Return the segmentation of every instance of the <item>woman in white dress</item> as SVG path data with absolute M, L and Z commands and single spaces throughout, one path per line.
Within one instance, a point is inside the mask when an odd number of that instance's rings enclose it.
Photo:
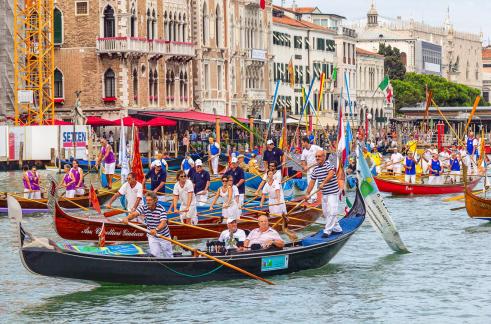
M 212 211 L 215 204 L 219 197 L 221 197 L 223 202 L 222 209 L 222 216 L 225 222 L 229 219 L 237 219 L 237 204 L 235 198 L 234 200 L 233 188 L 231 184 L 233 182 L 229 182 L 227 176 L 222 176 L 222 187 L 219 188 L 210 206 L 210 210 Z
M 268 202 L 269 206 L 269 212 L 274 216 L 282 215 L 287 213 L 286 205 L 285 203 L 283 191 L 279 182 L 274 179 L 274 171 L 270 169 L 267 173 L 267 180 L 262 190 L 262 195 L 260 205 L 261 209 L 263 207 L 263 203 L 267 195 L 269 198 Z
M 236 219 L 240 219 L 241 213 L 239 209 L 240 204 L 239 201 L 240 198 L 238 188 L 237 186 L 233 184 L 233 177 L 234 176 L 230 175 L 228 177 L 228 182 L 229 186 L 232 186 L 233 192 L 233 198 L 235 201 L 237 207 L 236 211 L 237 211 Z
M 192 182 L 187 177 L 184 170 L 178 171 L 176 176 L 177 182 L 174 186 L 173 193 L 173 201 L 169 209 L 170 213 L 175 213 L 179 212 L 180 218 L 183 223 L 196 225 L 198 223 L 197 210 L 196 200 L 194 192 L 194 186 Z M 179 211 L 177 209 L 177 204 L 180 203 Z

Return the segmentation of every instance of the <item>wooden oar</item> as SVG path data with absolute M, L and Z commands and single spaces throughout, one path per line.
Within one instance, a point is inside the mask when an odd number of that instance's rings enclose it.
M 457 211 L 463 209 L 467 208 L 465 207 L 467 206 L 460 206 L 462 207 L 457 207 L 449 209 L 452 211 Z
M 284 216 L 288 218 L 288 219 L 297 220 L 295 221 L 309 222 L 314 224 L 325 225 L 325 224 L 314 221 L 311 221 L 293 217 L 291 216 L 283 215 L 272 213 L 261 211 L 254 210 L 252 209 L 248 209 L 244 208 L 244 209 L 261 214 L 268 215 L 276 217 L 282 217 Z M 279 223 L 279 222 L 280 221 L 276 222 Z
M 308 199 L 319 191 L 319 188 L 318 188 L 314 190 L 307 196 L 307 197 L 296 204 L 293 208 L 288 211 L 287 216 L 289 215 L 301 205 L 307 201 Z
M 17 195 L 13 193 L 9 193 L 6 195 L 9 195 L 13 197 L 18 199 L 30 201 L 35 203 L 43 205 L 47 205 L 47 203 L 40 201 L 28 198 L 26 198 L 22 196 Z
M 212 230 L 198 226 L 196 226 L 189 224 L 173 221 L 169 219 L 167 220 L 169 224 L 180 225 L 191 228 L 205 231 L 210 232 L 216 234 L 221 234 L 220 232 L 213 230 Z M 117 208 L 111 208 L 111 209 L 118 211 L 122 213 L 130 213 L 129 211 Z M 178 213 L 177 211 L 177 213 L 172 213 L 166 215 L 176 214 Z
M 260 277 L 247 271 L 215 257 L 196 249 L 167 237 L 159 234 L 155 235 L 155 236 L 162 239 L 172 243 L 192 252 L 193 254 L 202 256 L 212 260 L 221 264 L 229 268 L 239 272 L 252 278 L 258 280 L 262 281 L 271 285 L 274 285 L 274 283 L 266 279 Z M 150 231 L 142 227 L 130 222 L 127 222 L 130 226 L 146 233 L 150 235 Z M 119 222 L 122 222 L 121 218 Z

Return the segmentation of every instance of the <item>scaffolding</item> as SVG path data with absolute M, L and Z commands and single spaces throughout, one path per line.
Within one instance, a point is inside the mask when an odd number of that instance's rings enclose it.
M 13 116 L 14 110 L 14 85 L 13 52 L 14 54 L 13 46 L 14 42 L 13 37 L 13 0 L 0 0 L 0 35 L 3 35 L 0 38 L 0 118 L 4 118 L 8 116 Z
M 14 98 L 15 125 L 49 124 L 54 124 L 54 39 L 53 26 L 54 0 L 15 0 L 14 7 Z

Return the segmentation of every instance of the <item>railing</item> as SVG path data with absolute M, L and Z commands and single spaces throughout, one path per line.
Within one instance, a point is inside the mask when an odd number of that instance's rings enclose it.
M 256 89 L 248 88 L 250 89 L 246 89 L 246 96 L 248 99 L 257 100 L 265 100 L 266 98 L 266 91 L 262 89 Z
M 194 56 L 195 54 L 195 49 L 193 43 L 185 42 L 174 42 L 168 41 L 167 43 L 166 41 L 167 49 L 167 53 L 165 53 L 169 55 L 180 56 Z
M 258 49 L 252 49 L 248 51 L 248 59 L 256 61 L 260 61 L 262 62 L 266 61 L 267 57 L 267 53 L 266 50 Z
M 259 7 L 260 5 L 260 0 L 246 0 L 245 3 L 246 6 L 255 7 Z
M 96 48 L 99 53 L 123 53 L 127 52 L 148 53 L 149 51 L 149 44 L 146 38 L 128 37 L 107 37 L 105 38 L 98 38 Z
M 151 41 L 149 41 L 150 51 L 150 53 L 154 54 L 158 54 L 162 55 L 166 54 L 167 50 L 166 42 L 163 40 L 159 39 L 155 39 Z

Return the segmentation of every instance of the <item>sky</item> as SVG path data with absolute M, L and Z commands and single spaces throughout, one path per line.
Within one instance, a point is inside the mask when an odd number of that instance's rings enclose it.
M 416 21 L 423 21 L 428 24 L 436 26 L 442 25 L 447 14 L 447 8 L 450 8 L 450 17 L 455 29 L 458 31 L 475 33 L 476 34 L 483 33 L 483 42 L 486 46 L 491 36 L 491 0 L 380 0 L 376 0 L 375 3 L 380 16 L 394 19 L 400 15 L 404 21 L 412 18 Z M 365 18 L 368 10 L 371 4 L 372 0 L 295 0 L 297 6 L 317 6 L 321 11 L 329 13 L 334 13 L 345 17 L 349 20 L 357 20 Z M 284 0 L 285 6 L 291 7 L 292 0 Z M 281 0 L 273 0 L 274 4 L 281 5 Z

